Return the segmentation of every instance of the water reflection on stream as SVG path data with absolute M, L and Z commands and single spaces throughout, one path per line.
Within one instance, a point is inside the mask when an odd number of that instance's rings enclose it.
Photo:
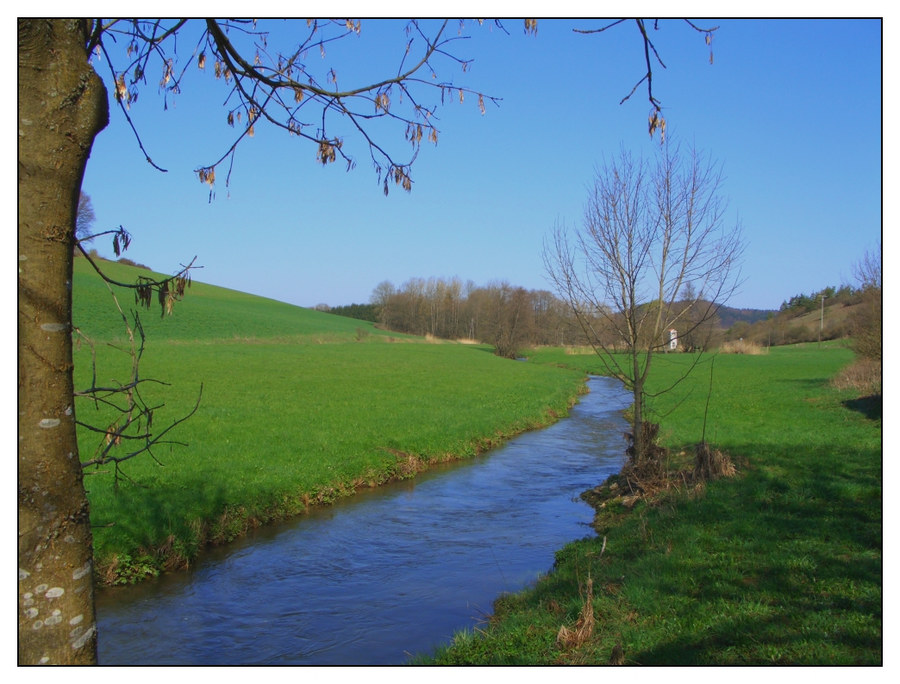
M 590 534 L 591 509 L 577 496 L 621 468 L 624 451 L 622 410 L 631 402 L 619 383 L 606 378 L 591 378 L 589 392 L 565 419 L 546 429 L 526 433 L 480 458 L 431 471 L 414 480 L 367 491 L 348 500 L 282 525 L 259 531 L 238 542 L 206 554 L 193 571 L 169 576 L 142 585 L 101 591 L 97 599 L 100 663 L 105 665 L 350 664 L 397 664 L 449 641 L 454 632 L 476 625 L 490 611 L 493 600 L 502 593 L 519 590 L 552 567 L 555 551 L 571 540 Z

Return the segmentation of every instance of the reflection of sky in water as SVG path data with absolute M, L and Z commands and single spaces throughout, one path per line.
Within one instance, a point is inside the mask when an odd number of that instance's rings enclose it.
M 102 664 L 390 664 L 448 641 L 454 632 L 473 625 L 490 613 L 493 600 L 501 593 L 518 590 L 552 567 L 555 551 L 569 541 L 590 533 L 591 509 L 576 497 L 620 468 L 624 457 L 624 421 L 620 413 L 631 401 L 613 380 L 596 378 L 569 417 L 544 430 L 525 433 L 490 454 L 424 474 L 416 479 L 369 491 L 295 521 L 263 530 L 229 547 L 211 551 L 193 572 L 174 575 L 132 588 L 103 591 L 98 598 L 99 656 Z

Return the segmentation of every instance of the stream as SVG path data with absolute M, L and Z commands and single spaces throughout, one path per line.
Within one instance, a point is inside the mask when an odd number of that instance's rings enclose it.
M 577 497 L 620 469 L 624 461 L 626 423 L 621 413 L 632 401 L 619 382 L 595 376 L 588 381 L 589 391 L 564 419 L 547 428 L 523 434 L 482 456 L 429 470 L 416 478 L 369 490 L 287 522 L 257 530 L 237 542 L 205 553 L 190 572 L 170 574 L 135 586 L 104 589 L 97 594 L 98 654 L 100 665 L 398 665 L 450 642 L 455 632 L 479 626 L 492 611 L 492 602 L 502 593 L 519 591 L 552 569 L 555 551 L 571 541 L 591 534 L 592 509 Z

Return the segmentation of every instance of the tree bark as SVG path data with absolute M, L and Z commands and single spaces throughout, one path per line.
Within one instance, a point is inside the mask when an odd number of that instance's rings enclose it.
M 633 385 L 632 389 L 633 395 L 633 406 L 632 427 L 634 455 L 633 462 L 640 465 L 645 457 L 646 443 L 645 445 L 643 426 L 644 419 L 643 414 L 644 386 L 643 377 L 640 370 L 639 359 L 634 347 L 632 351 Z
M 88 62 L 84 20 L 18 20 L 18 589 L 18 664 L 87 664 L 96 662 L 96 634 L 93 599 L 92 539 L 88 506 L 77 447 L 73 398 L 71 315 L 71 286 L 75 220 L 82 178 L 94 137 L 108 124 L 107 90 Z

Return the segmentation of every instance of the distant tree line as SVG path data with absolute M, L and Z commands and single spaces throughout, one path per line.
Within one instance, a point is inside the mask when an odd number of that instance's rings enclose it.
M 372 292 L 371 303 L 379 325 L 385 329 L 423 336 L 428 335 L 445 339 L 465 339 L 493 345 L 498 355 L 514 358 L 522 348 L 542 345 L 561 346 L 589 345 L 590 339 L 583 326 L 588 325 L 592 336 L 598 336 L 610 350 L 621 347 L 622 342 L 608 322 L 610 318 L 597 311 L 579 321 L 570 304 L 547 290 L 529 290 L 500 280 L 481 286 L 455 278 L 410 278 L 399 287 L 388 281 L 381 282 Z M 706 349 L 722 341 L 718 317 L 698 323 L 700 315 L 699 311 L 686 311 L 678 318 L 682 322 L 679 338 L 679 350 Z M 668 330 L 655 342 L 660 348 L 668 346 Z M 349 314 L 353 307 L 336 307 L 331 312 L 346 308 Z
M 365 321 L 374 322 L 378 322 L 377 307 L 373 304 L 369 303 L 365 304 L 354 304 L 333 307 L 329 307 L 326 311 L 333 314 Z
M 568 313 L 566 304 L 546 290 L 530 290 L 501 281 L 482 286 L 456 278 L 432 278 L 410 278 L 398 288 L 386 280 L 374 288 L 371 301 L 377 312 L 378 322 L 382 327 L 400 332 L 449 339 L 468 339 L 492 344 L 500 356 L 514 357 L 521 347 L 545 344 L 566 345 L 582 343 L 582 339 L 576 322 Z
M 585 346 L 589 340 L 569 304 L 547 290 L 529 290 L 499 280 L 480 287 L 470 280 L 415 277 L 398 287 L 386 280 L 375 287 L 369 303 L 330 307 L 321 303 L 316 309 L 377 324 L 384 329 L 445 339 L 466 339 L 493 345 L 499 355 L 515 358 L 523 348 L 542 345 L 559 346 Z M 727 341 L 740 339 L 770 346 L 852 337 L 859 352 L 868 357 L 881 357 L 881 303 L 880 260 L 871 259 L 859 267 L 859 285 L 830 286 L 808 294 L 800 293 L 785 300 L 778 311 L 745 310 L 720 307 L 717 315 L 707 318 L 699 314 L 712 304 L 701 300 L 688 307 L 693 293 L 685 291 L 683 300 L 670 305 L 677 311 L 677 351 L 706 351 Z M 620 348 L 622 343 L 603 321 L 599 311 L 590 325 L 610 349 Z M 654 346 L 666 348 L 668 330 L 664 332 Z M 814 315 L 821 310 L 823 298 L 825 314 L 821 317 Z M 657 302 L 648 302 L 641 308 L 658 306 Z
M 523 348 L 543 345 L 558 346 L 586 346 L 589 340 L 569 304 L 547 290 L 530 290 L 499 280 L 483 286 L 456 278 L 415 277 L 398 287 L 386 280 L 374 289 L 369 303 L 337 306 L 317 305 L 316 310 L 375 323 L 385 329 L 422 336 L 430 335 L 441 339 L 465 339 L 493 345 L 499 355 L 515 358 Z M 873 276 L 858 287 L 848 285 L 830 286 L 809 294 L 797 294 L 785 300 L 778 311 L 745 310 L 720 307 L 716 316 L 704 317 L 699 314 L 712 304 L 701 300 L 688 307 L 691 293 L 686 291 L 684 300 L 672 304 L 677 320 L 677 351 L 706 351 L 728 341 L 742 339 L 766 346 L 773 346 L 851 337 L 871 355 L 880 354 L 881 342 L 880 312 L 881 290 Z M 597 311 L 590 327 L 611 350 L 623 345 Z M 667 330 L 653 345 L 663 348 L 668 346 Z M 823 321 L 817 316 L 825 296 Z M 654 302 L 648 302 L 641 308 L 659 306 Z

